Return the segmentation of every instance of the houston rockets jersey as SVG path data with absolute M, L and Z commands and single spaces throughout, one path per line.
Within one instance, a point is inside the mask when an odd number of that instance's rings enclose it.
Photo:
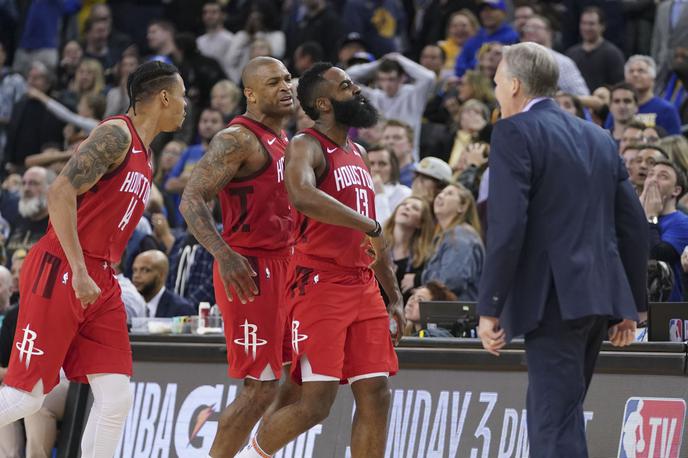
M 250 176 L 234 178 L 220 193 L 220 200 L 223 218 L 223 238 L 231 248 L 245 255 L 273 255 L 281 256 L 290 254 L 293 238 L 293 218 L 284 181 L 284 158 L 287 142 L 284 132 L 277 134 L 261 123 L 244 116 L 236 116 L 229 125 L 240 125 L 252 131 L 268 154 L 268 158 L 263 168 Z
M 312 136 L 320 143 L 326 162 L 326 171 L 317 183 L 317 188 L 359 213 L 372 219 L 376 219 L 374 184 L 368 168 L 360 154 L 357 146 L 349 139 L 348 150 L 341 148 L 323 134 L 313 129 L 305 129 L 302 133 Z M 367 249 L 366 235 L 360 231 L 313 220 L 299 213 L 297 219 L 297 236 L 295 251 L 301 257 L 309 258 L 315 261 L 328 263 L 350 268 L 366 268 L 372 261 Z
M 111 117 L 103 120 L 120 119 L 126 122 L 131 135 L 131 144 L 124 160 L 116 169 L 103 175 L 93 187 L 77 198 L 77 232 L 84 255 L 112 262 L 119 260 L 127 244 L 143 213 L 150 195 L 152 174 L 151 155 L 136 131 L 129 117 L 125 115 Z M 50 224 L 46 236 L 57 237 L 53 228 Z

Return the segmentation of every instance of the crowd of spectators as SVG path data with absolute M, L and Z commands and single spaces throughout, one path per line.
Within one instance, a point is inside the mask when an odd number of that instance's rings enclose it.
M 191 170 L 206 150 L 212 136 L 244 109 L 240 72 L 251 57 L 269 55 L 283 60 L 295 77 L 318 60 L 331 60 L 346 70 L 381 114 L 377 126 L 351 131 L 352 137 L 367 148 L 375 186 L 377 215 L 392 243 L 391 255 L 407 305 L 408 333 L 417 333 L 417 301 L 432 298 L 475 300 L 483 264 L 488 196 L 490 131 L 501 115 L 495 100 L 493 78 L 504 47 L 520 41 L 534 41 L 550 49 L 560 69 L 558 103 L 562 109 L 607 129 L 617 143 L 652 229 L 652 272 L 662 272 L 661 281 L 651 275 L 650 298 L 657 300 L 686 300 L 688 261 L 687 193 L 688 145 L 682 126 L 688 124 L 688 103 L 684 86 L 688 81 L 688 3 L 679 1 L 573 0 L 550 1 L 492 0 L 367 1 L 289 0 L 225 1 L 183 0 L 153 1 L 8 0 L 0 3 L 0 155 L 3 179 L 0 194 L 0 261 L 13 275 L 12 301 L 0 303 L 0 316 L 16 307 L 18 272 L 24 255 L 47 229 L 46 195 L 50 184 L 83 139 L 105 117 L 125 113 L 129 106 L 126 78 L 142 62 L 154 59 L 176 64 L 185 82 L 189 104 L 187 120 L 180 132 L 160 135 L 154 143 L 155 186 L 144 216 L 117 267 L 129 318 L 190 313 L 202 302 L 215 302 L 212 280 L 212 257 L 187 231 L 177 207 Z M 313 123 L 299 108 L 285 128 L 290 136 Z M 216 205 L 216 223 L 222 222 Z

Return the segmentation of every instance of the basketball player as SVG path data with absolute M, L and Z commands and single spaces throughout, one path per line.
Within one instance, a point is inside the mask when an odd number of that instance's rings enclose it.
M 69 379 L 89 383 L 93 391 L 94 401 L 81 443 L 81 455 L 86 458 L 113 457 L 131 402 L 129 379 L 132 372 L 132 359 L 121 292 L 110 264 L 118 261 L 143 212 L 150 193 L 152 177 L 150 143 L 159 133 L 179 130 L 185 115 L 185 86 L 175 67 L 158 62 L 149 62 L 137 68 L 128 78 L 130 108 L 127 114 L 108 118 L 95 128 L 74 154 L 51 187 L 48 199 L 50 222 L 46 235 L 29 251 L 20 274 L 20 307 L 14 346 L 4 386 L 0 389 L 0 427 L 29 415 L 41 408 L 44 398 L 59 381 L 59 368 L 63 367 Z
M 283 345 L 287 324 L 287 307 L 285 301 L 287 267 L 293 240 L 293 220 L 284 183 L 284 156 L 287 140 L 282 128 L 285 120 L 292 115 L 294 108 L 290 74 L 281 62 L 271 57 L 256 57 L 243 69 L 242 78 L 247 105 L 246 114 L 233 118 L 229 126 L 215 135 L 206 153 L 194 169 L 183 194 L 180 209 L 187 222 L 189 230 L 214 257 L 214 284 L 217 301 L 224 319 L 230 377 L 244 379 L 244 387 L 235 400 L 221 414 L 218 431 L 210 452 L 211 457 L 233 457 L 246 441 L 252 429 L 275 399 L 284 358 Z M 218 233 L 207 203 L 219 195 L 223 217 L 223 233 Z
M 292 308 L 292 375 L 303 383 L 299 401 L 279 410 L 263 421 L 257 435 L 237 457 L 246 458 L 269 457 L 297 436 L 326 418 L 334 401 L 340 382 L 349 382 L 357 405 L 352 427 L 351 448 L 353 458 L 380 458 L 384 455 L 389 397 L 388 377 L 399 369 L 390 334 L 390 314 L 395 318 L 398 330 L 402 330 L 401 297 L 375 214 L 373 181 L 369 173 L 366 152 L 347 137 L 349 127 L 370 127 L 376 123 L 377 113 L 344 71 L 327 63 L 316 63 L 299 79 L 298 98 L 307 115 L 315 121 L 315 126 L 294 137 L 288 146 L 285 178 L 290 200 L 299 213 L 297 221 L 298 236 L 290 266 L 288 301 Z M 390 310 L 386 310 L 376 280 L 376 275 L 390 299 Z M 375 254 L 375 263 L 369 255 L 369 239 Z

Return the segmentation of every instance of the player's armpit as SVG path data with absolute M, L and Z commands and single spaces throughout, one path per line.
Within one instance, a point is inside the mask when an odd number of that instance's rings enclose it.
M 103 175 L 123 161 L 130 147 L 131 137 L 129 130 L 121 126 L 125 122 L 113 120 L 97 126 L 79 147 L 66 164 L 60 175 L 66 177 L 70 184 L 77 190 L 77 194 L 82 194 L 92 187 Z

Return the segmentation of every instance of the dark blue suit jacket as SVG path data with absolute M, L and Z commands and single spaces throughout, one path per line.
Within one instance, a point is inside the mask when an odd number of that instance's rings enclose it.
M 488 215 L 487 254 L 479 289 L 478 314 L 499 317 L 508 339 L 522 335 L 538 326 L 551 288 L 555 288 L 562 318 L 566 320 L 593 315 L 637 319 L 637 311 L 647 310 L 646 284 L 649 230 L 642 207 L 629 181 L 627 172 L 612 137 L 600 127 L 565 113 L 550 99 L 536 103 L 530 110 L 499 121 L 494 127 L 491 139 Z
M 165 317 L 165 318 L 177 316 L 186 316 L 195 315 L 197 312 L 194 307 L 189 301 L 170 290 L 166 288 L 161 297 L 156 312 L 156 317 L 161 318 Z

